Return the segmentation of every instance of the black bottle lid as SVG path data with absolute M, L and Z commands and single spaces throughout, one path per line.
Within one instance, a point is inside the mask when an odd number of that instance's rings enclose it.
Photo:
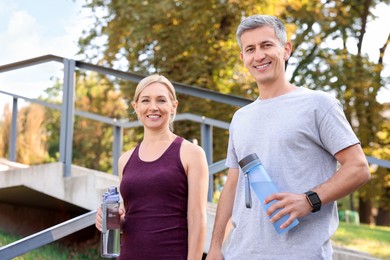
M 253 154 L 250 154 L 239 161 L 239 165 L 242 169 L 243 168 L 248 164 L 256 160 L 260 161 L 256 153 L 251 153 Z

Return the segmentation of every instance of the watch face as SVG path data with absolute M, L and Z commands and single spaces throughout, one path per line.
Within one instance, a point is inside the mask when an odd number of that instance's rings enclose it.
M 317 194 L 310 194 L 309 196 L 311 201 L 313 205 L 317 205 L 317 204 L 321 203 L 319 198 Z

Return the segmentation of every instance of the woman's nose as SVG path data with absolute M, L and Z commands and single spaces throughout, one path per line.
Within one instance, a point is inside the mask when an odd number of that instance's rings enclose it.
M 158 108 L 157 103 L 155 101 L 151 101 L 150 104 L 149 109 L 152 110 L 157 110 Z

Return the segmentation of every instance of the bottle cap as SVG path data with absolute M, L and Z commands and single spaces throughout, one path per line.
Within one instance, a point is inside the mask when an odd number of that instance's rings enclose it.
M 106 191 L 103 195 L 103 202 L 119 202 L 120 199 L 119 194 L 116 187 L 109 187 L 107 193 Z
M 241 168 L 245 167 L 245 166 L 253 161 L 257 160 L 260 161 L 256 153 L 251 153 L 253 154 L 250 154 L 239 161 L 239 165 Z

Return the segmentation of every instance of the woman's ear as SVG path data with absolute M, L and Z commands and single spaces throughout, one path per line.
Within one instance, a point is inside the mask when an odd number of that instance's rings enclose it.
M 171 113 L 175 113 L 176 108 L 177 109 L 179 103 L 176 99 L 173 103 L 173 108 L 171 112 Z

